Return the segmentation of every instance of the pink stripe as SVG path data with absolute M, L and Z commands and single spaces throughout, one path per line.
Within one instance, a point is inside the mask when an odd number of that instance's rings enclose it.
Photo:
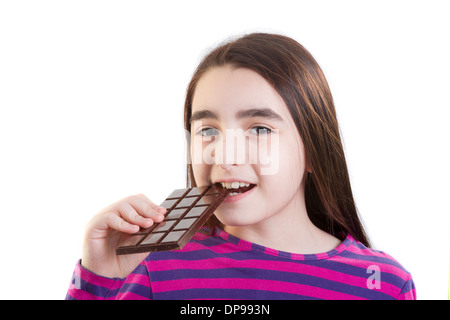
M 270 261 L 252 260 L 235 261 L 235 260 L 219 257 L 221 258 L 212 258 L 201 260 L 196 260 L 192 261 L 188 260 L 179 260 L 173 259 L 148 262 L 148 267 L 150 271 L 160 271 L 182 269 L 209 269 L 232 268 L 244 268 L 269 269 L 285 271 L 294 271 L 299 266 L 293 263 L 285 262 L 277 264 L 283 268 L 274 268 L 275 263 Z
M 402 294 L 397 297 L 397 300 L 415 300 L 417 299 L 416 294 L 416 290 L 414 289 L 411 290 Z
M 153 290 L 154 293 L 168 291 L 192 289 L 204 288 L 219 289 L 242 289 L 259 290 L 297 294 L 300 292 L 307 292 L 308 296 L 323 299 L 363 299 L 363 298 L 330 290 L 325 289 L 301 284 L 297 284 L 280 281 L 266 280 L 239 278 L 228 279 L 187 279 L 163 281 L 155 283 Z
M 194 235 L 193 240 L 202 241 L 210 237 L 211 236 L 198 232 Z
M 71 296 L 78 300 L 92 300 L 103 299 L 103 297 L 99 297 L 87 292 L 76 288 L 71 285 L 69 288 L 68 293 Z
M 230 243 L 222 243 L 215 246 L 210 246 L 207 247 L 201 244 L 194 242 L 190 242 L 180 251 L 185 252 L 190 252 L 200 250 L 208 250 L 212 251 L 216 253 L 227 253 L 241 251 L 243 250 L 236 250 L 236 246 L 230 246 Z
M 330 258 L 329 257 L 328 253 L 320 253 L 316 254 L 316 258 L 319 260 L 324 259 Z
M 236 252 L 244 251 L 239 249 L 237 250 L 236 251 L 236 246 L 232 245 L 229 244 L 231 243 L 221 243 L 221 244 L 211 247 L 207 248 L 215 253 L 222 254 Z M 252 248 L 248 248 L 249 251 Z
M 150 286 L 149 278 L 147 274 L 144 275 L 140 274 L 130 274 L 127 278 L 127 283 L 130 283 L 142 285 L 147 287 L 151 287 Z
M 244 240 L 240 239 L 238 243 L 238 245 L 241 249 L 246 250 L 251 250 L 252 245 L 253 244 Z
M 203 244 L 194 242 L 188 242 L 182 250 L 178 250 L 181 252 L 187 252 L 201 250 L 208 250 L 209 248 L 210 247 L 205 247 Z
M 245 241 L 240 241 L 239 243 L 239 247 L 227 242 L 225 243 L 221 243 L 217 245 L 213 246 L 204 246 L 203 244 L 194 242 L 188 242 L 186 245 L 180 252 L 190 252 L 200 250 L 208 250 L 219 254 L 235 252 L 243 251 L 247 250 L 251 250 L 251 248 L 252 244 Z
M 207 298 L 209 299 L 201 298 L 197 298 L 195 299 L 188 299 L 191 300 L 225 300 L 221 298 Z M 236 299 L 226 298 L 227 302 L 228 300 L 232 301 L 231 300 L 241 301 L 244 299 Z
M 268 247 L 265 247 L 264 253 L 271 255 L 278 256 L 278 250 L 273 249 Z
M 229 234 L 226 232 L 222 230 L 221 230 L 219 234 L 218 235 L 225 240 L 228 241 Z
M 117 297 L 114 299 L 119 300 L 149 300 L 149 298 L 141 296 L 132 292 L 125 292 L 123 293 L 118 293 Z

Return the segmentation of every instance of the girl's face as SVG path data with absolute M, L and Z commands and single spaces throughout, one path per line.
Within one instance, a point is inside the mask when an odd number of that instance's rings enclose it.
M 225 66 L 212 68 L 206 72 L 198 82 L 192 102 L 191 139 L 191 148 L 192 164 L 195 180 L 198 186 L 221 183 L 230 188 L 241 187 L 232 192 L 215 212 L 218 219 L 226 226 L 275 225 L 282 221 L 292 222 L 299 210 L 304 210 L 304 178 L 307 168 L 304 148 L 298 132 L 283 100 L 267 81 L 254 71 L 248 69 Z

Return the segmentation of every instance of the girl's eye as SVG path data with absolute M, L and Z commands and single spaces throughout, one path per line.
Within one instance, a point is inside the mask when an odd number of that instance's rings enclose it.
M 214 136 L 219 134 L 219 131 L 217 129 L 213 128 L 204 128 L 200 130 L 199 130 L 197 134 L 203 136 Z
M 271 133 L 272 130 L 269 128 L 261 126 L 256 126 L 250 129 L 251 133 L 258 135 L 266 135 L 270 133 Z

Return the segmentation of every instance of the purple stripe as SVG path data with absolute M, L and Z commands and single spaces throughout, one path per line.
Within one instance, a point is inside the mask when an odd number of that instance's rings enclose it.
M 273 292 L 256 290 L 236 289 L 211 289 L 199 288 L 197 289 L 191 289 L 176 291 L 162 292 L 155 295 L 155 300 L 210 300 L 214 299 L 241 300 L 318 300 L 317 298 L 309 297 L 306 295 L 299 295 L 280 292 Z
M 135 283 L 126 283 L 120 288 L 119 293 L 122 293 L 131 292 L 139 296 L 143 297 L 147 299 L 151 298 L 152 294 L 150 287 Z

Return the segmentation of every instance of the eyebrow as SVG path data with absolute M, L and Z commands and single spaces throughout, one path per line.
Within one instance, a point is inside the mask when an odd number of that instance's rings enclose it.
M 238 119 L 256 117 L 266 118 L 274 120 L 283 121 L 283 118 L 277 113 L 271 109 L 269 108 L 250 108 L 252 109 L 247 109 L 238 111 L 236 116 Z
M 203 119 L 218 119 L 217 115 L 213 112 L 209 110 L 200 110 L 202 111 L 197 111 L 192 114 L 190 120 L 191 124 L 194 120 L 195 121 Z
M 283 121 L 283 118 L 276 112 L 269 108 L 251 108 L 249 109 L 241 110 L 236 113 L 236 118 L 240 119 L 247 118 L 258 117 L 270 119 L 274 120 Z M 217 115 L 213 112 L 209 110 L 201 110 L 193 113 L 190 120 L 191 123 L 198 120 L 205 119 L 218 119 Z

